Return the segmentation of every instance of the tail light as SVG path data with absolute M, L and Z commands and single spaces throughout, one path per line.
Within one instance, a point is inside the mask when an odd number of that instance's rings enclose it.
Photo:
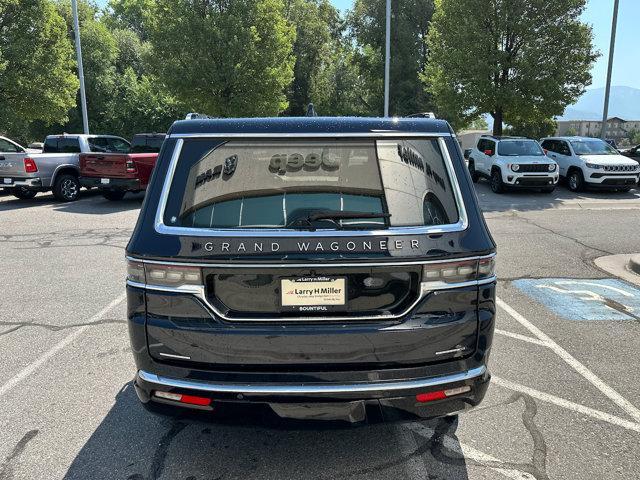
M 39 171 L 35 162 L 32 158 L 28 157 L 25 157 L 23 161 L 24 161 L 24 166 L 26 174 L 27 173 L 35 173 Z
M 127 279 L 133 282 L 159 286 L 173 287 L 190 286 L 202 286 L 202 276 L 201 269 L 197 267 L 192 267 L 174 266 L 155 264 L 144 264 L 140 262 L 129 260 L 127 267 Z
M 459 283 L 480 280 L 490 278 L 495 275 L 495 257 L 486 257 L 488 258 L 427 264 L 423 265 L 422 284 L 427 285 L 437 283 Z
M 137 171 L 137 169 L 134 161 L 132 160 L 126 160 L 126 172 L 129 173 L 136 173 Z

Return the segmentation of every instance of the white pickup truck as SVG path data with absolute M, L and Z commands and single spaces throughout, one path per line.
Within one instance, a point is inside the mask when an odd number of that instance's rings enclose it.
M 7 189 L 15 196 L 21 199 L 31 199 L 39 192 L 51 191 L 57 200 L 66 202 L 76 200 L 81 186 L 79 180 L 79 153 L 111 152 L 128 153 L 130 146 L 129 142 L 119 137 L 107 135 L 95 135 L 64 134 L 46 136 L 42 153 L 29 153 L 25 151 L 0 151 L 0 188 Z

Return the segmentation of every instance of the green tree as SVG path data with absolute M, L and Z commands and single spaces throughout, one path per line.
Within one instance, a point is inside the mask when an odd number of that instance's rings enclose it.
M 488 129 L 488 125 L 485 119 L 481 116 L 479 116 L 470 123 L 468 127 L 469 129 L 478 130 L 486 130 Z
M 354 48 L 341 42 L 336 42 L 324 63 L 315 76 L 311 86 L 311 95 L 317 112 L 321 115 L 348 116 L 363 116 L 372 114 L 366 103 L 366 85 L 354 59 Z
M 74 105 L 78 82 L 74 72 L 75 65 L 72 46 L 67 36 L 64 21 L 56 11 L 53 4 L 47 0 L 0 0 L 0 124 L 5 132 L 23 141 L 27 140 L 26 128 L 30 122 L 37 120 L 47 124 L 66 120 L 68 109 Z
M 529 123 L 516 123 L 509 126 L 504 132 L 510 135 L 521 136 L 536 139 L 554 135 L 557 128 L 557 122 L 553 119 L 548 119 L 536 120 Z M 575 133 L 572 134 L 567 132 L 566 135 L 575 135 Z
M 192 0 L 157 0 L 150 29 L 150 38 L 155 51 L 163 53 L 155 63 L 159 73 L 179 99 L 196 111 L 218 116 L 247 116 L 276 115 L 288 108 L 284 90 L 292 80 L 294 59 L 292 45 L 295 39 L 295 30 L 286 22 L 282 0 L 214 0 L 203 2 Z
M 565 135 L 568 136 L 574 136 L 578 135 L 576 128 L 572 127 L 570 127 L 566 130 Z
M 149 62 L 153 54 L 150 43 L 143 41 L 135 30 L 115 28 L 109 13 L 103 14 L 93 5 L 82 0 L 78 3 L 81 34 L 89 126 L 92 133 L 107 133 L 130 137 L 135 133 L 148 132 L 165 132 L 173 121 L 184 116 L 186 109 L 169 91 L 166 85 L 150 71 Z M 48 126 L 39 121 L 30 124 L 30 138 L 41 140 L 47 134 L 82 131 L 81 113 L 76 107 L 68 112 L 69 121 Z M 57 4 L 59 11 L 66 21 L 68 34 L 71 38 L 73 32 L 71 11 L 69 1 L 64 0 Z
M 427 50 L 425 41 L 434 9 L 433 0 L 404 0 L 392 2 L 390 85 L 389 112 L 393 115 L 402 115 L 433 110 L 433 105 L 430 96 L 424 89 L 420 81 L 419 74 L 424 68 L 427 60 Z M 383 114 L 385 22 L 385 0 L 356 0 L 354 8 L 348 15 L 348 23 L 358 49 L 355 57 L 365 82 L 365 88 L 362 95 L 370 114 L 379 115 Z
M 82 49 L 86 97 L 90 131 L 94 133 L 105 133 L 104 128 L 106 121 L 111 113 L 111 102 L 116 93 L 116 75 L 115 62 L 118 55 L 117 43 L 109 28 L 98 19 L 98 8 L 86 1 L 78 1 L 78 11 Z M 79 106 L 69 112 L 69 121 L 64 127 L 65 131 L 82 132 L 82 122 L 80 108 L 80 100 L 78 91 L 76 104 Z M 66 19 L 68 37 L 73 39 L 74 33 L 70 0 L 63 0 L 57 4 L 59 13 Z
M 155 7 L 155 0 L 110 0 L 105 11 L 104 21 L 110 28 L 130 30 L 133 33 L 142 41 L 148 40 L 149 36 L 148 25 L 151 19 L 151 15 Z
M 628 132 L 628 133 L 627 137 L 632 145 L 636 145 L 640 144 L 640 130 L 633 129 Z
M 130 139 L 136 133 L 166 132 L 172 122 L 185 116 L 185 108 L 170 94 L 168 89 L 161 84 L 156 77 L 146 75 L 138 76 L 132 67 L 128 67 L 122 75 L 118 75 L 116 82 L 116 92 L 117 97 L 111 109 L 111 113 L 104 126 L 106 132 L 113 132 Z
M 290 24 L 295 28 L 296 34 L 292 49 L 295 60 L 293 72 L 293 80 L 287 90 L 288 107 L 285 113 L 294 116 L 304 115 L 308 104 L 312 102 L 317 103 L 318 99 L 312 97 L 312 86 L 317 80 L 318 73 L 327 67 L 327 63 L 331 61 L 331 57 L 334 39 L 334 35 L 339 35 L 339 15 L 336 9 L 326 0 L 286 0 L 285 5 L 285 15 Z
M 592 47 L 591 28 L 579 20 L 585 6 L 585 0 L 435 0 L 436 7 L 428 37 L 429 61 L 422 77 L 426 90 L 434 95 L 439 113 L 449 119 L 454 126 L 462 124 L 482 113 L 490 113 L 494 119 L 493 134 L 501 135 L 503 122 L 514 124 L 530 124 L 560 115 L 566 106 L 574 102 L 591 82 L 590 68 L 597 56 Z

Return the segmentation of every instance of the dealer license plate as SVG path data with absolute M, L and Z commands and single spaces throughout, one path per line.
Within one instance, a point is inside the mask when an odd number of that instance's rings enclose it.
M 346 301 L 346 278 L 316 277 L 304 277 L 293 279 L 281 279 L 281 306 L 286 307 L 325 306 L 336 306 L 345 305 Z

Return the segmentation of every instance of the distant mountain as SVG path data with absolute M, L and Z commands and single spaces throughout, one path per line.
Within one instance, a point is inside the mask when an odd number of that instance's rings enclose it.
M 610 117 L 616 116 L 627 120 L 640 120 L 640 89 L 623 86 L 612 86 L 610 93 L 608 115 Z M 597 88 L 595 89 L 587 90 L 574 105 L 567 107 L 563 115 L 557 120 L 601 120 L 604 101 L 604 88 Z

